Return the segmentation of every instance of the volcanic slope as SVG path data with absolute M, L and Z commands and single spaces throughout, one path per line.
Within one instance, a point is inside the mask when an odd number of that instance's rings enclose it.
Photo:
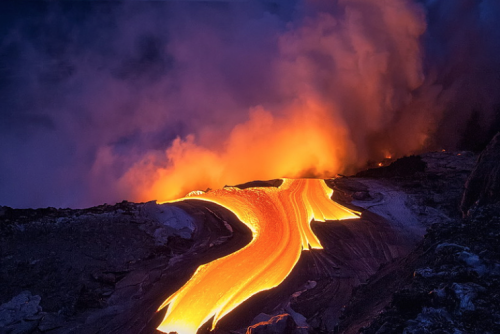
M 199 266 L 235 253 L 251 242 L 253 233 L 232 212 L 217 204 L 193 198 L 187 201 L 159 205 L 153 202 L 138 204 L 124 202 L 113 206 L 102 206 L 83 210 L 55 209 L 23 210 L 0 207 L 0 310 L 2 329 L 30 333 L 52 332 L 56 334 L 129 333 L 153 334 L 163 319 L 166 309 L 156 312 L 160 305 L 189 281 Z M 474 165 L 475 156 L 462 152 L 437 152 L 421 155 L 427 168 L 405 176 L 370 175 L 363 178 L 340 178 L 325 181 L 334 190 L 333 199 L 342 205 L 362 213 L 359 219 L 320 223 L 313 221 L 310 226 L 323 248 L 302 252 L 296 266 L 279 286 L 253 295 L 217 323 L 214 333 L 244 332 L 252 325 L 252 331 L 273 330 L 273 319 L 291 319 L 280 315 L 290 314 L 293 328 L 300 327 L 312 333 L 335 331 L 344 305 L 348 305 L 353 289 L 362 284 L 384 264 L 408 254 L 422 236 L 412 223 L 406 230 L 404 215 L 419 223 L 448 221 L 452 211 L 458 207 L 465 180 Z M 384 283 L 381 289 L 370 288 L 371 295 L 364 295 L 355 308 L 358 319 L 347 317 L 340 325 L 353 330 L 363 326 L 382 309 L 391 296 L 391 285 Z M 399 198 L 397 204 L 400 214 L 394 215 L 392 198 Z M 212 326 L 201 327 L 199 333 L 207 333 Z M 276 188 L 278 182 L 263 182 Z M 27 314 L 24 305 L 33 305 Z

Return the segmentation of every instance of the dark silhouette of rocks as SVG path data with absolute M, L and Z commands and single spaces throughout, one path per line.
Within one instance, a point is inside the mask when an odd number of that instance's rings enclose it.
M 94 332 L 111 333 L 104 328 L 125 322 L 119 317 L 126 314 L 128 322 L 133 312 L 144 321 L 130 325 L 125 332 L 140 333 L 139 327 L 147 327 L 159 303 L 189 278 L 199 265 L 235 251 L 250 241 L 250 231 L 235 219 L 234 215 L 211 204 L 200 206 L 190 203 L 180 203 L 176 205 L 158 205 L 152 202 L 139 204 L 123 202 L 115 205 L 107 205 L 81 210 L 61 209 L 19 210 L 3 207 L 0 219 L 0 253 L 1 257 L 0 276 L 0 315 L 12 309 L 11 305 L 28 293 L 36 297 L 40 308 L 36 314 L 24 317 L 22 312 L 17 321 L 0 324 L 0 333 L 18 331 L 29 320 L 33 330 L 22 333 L 40 333 L 52 326 L 51 333 L 89 333 Z M 139 304 L 141 311 L 132 310 L 139 299 L 143 299 L 146 290 L 156 297 Z M 232 226 L 227 225 L 226 221 L 235 221 Z M 150 333 L 155 331 L 152 323 Z M 161 286 L 154 288 L 161 281 Z
M 264 181 L 258 180 L 249 182 L 242 184 L 241 184 L 234 186 L 240 189 L 244 189 L 252 187 L 278 187 L 284 182 L 280 179 L 273 179 L 275 180 L 270 180 Z
M 495 203 L 500 201 L 500 133 L 498 133 L 492 140 L 481 154 L 475 167 L 474 168 L 465 185 L 465 189 L 461 203 L 461 211 L 465 216 L 474 204 L 481 205 Z
M 388 166 L 376 168 L 371 168 L 360 172 L 355 175 L 358 177 L 385 178 L 389 177 L 402 176 L 411 176 L 418 172 L 422 172 L 426 169 L 426 164 L 420 156 L 411 155 L 411 156 L 403 157 L 393 162 Z
M 445 223 L 438 223 L 429 228 L 424 241 L 408 256 L 386 265 L 363 286 L 356 291 L 344 313 L 341 325 L 341 333 L 402 333 L 500 333 L 500 307 L 498 300 L 500 293 L 500 248 L 497 243 L 500 232 L 500 205 L 489 205 L 481 208 L 479 214 Z M 373 306 L 368 310 L 362 310 L 367 300 L 384 300 L 378 308 Z
M 461 197 L 461 204 L 455 207 L 456 215 L 450 214 L 451 220 L 441 219 L 429 227 L 423 241 L 407 256 L 385 265 L 362 286 L 357 289 L 343 314 L 339 332 L 375 334 L 396 333 L 500 333 L 500 305 L 498 301 L 500 294 L 500 247 L 497 240 L 500 235 L 500 208 L 498 187 L 500 147 L 499 142 L 500 137 L 498 134 L 481 155 L 466 182 L 466 188 Z M 463 218 L 458 213 L 466 214 Z M 461 152 L 460 158 L 466 152 Z

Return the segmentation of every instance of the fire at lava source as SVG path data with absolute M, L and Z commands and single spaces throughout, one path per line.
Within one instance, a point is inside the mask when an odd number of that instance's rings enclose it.
M 199 267 L 189 281 L 162 304 L 159 309 L 169 306 L 165 318 L 157 329 L 163 332 L 176 332 L 180 334 L 194 334 L 205 323 L 213 317 L 212 330 L 216 327 L 218 321 L 247 299 L 259 292 L 278 286 L 290 273 L 298 261 L 302 250 L 322 249 L 322 245 L 311 229 L 310 224 L 312 220 L 320 221 L 352 219 L 359 218 L 359 213 L 342 206 L 330 200 L 333 192 L 322 179 L 284 179 L 280 187 L 238 189 L 230 187 L 205 193 L 193 192 L 187 197 L 172 202 L 194 199 L 216 203 L 232 211 L 252 232 L 252 241 L 239 251 Z

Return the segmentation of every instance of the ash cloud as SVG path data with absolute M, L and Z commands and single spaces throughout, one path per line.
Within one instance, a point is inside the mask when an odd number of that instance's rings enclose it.
M 201 2 L 38 3 L 28 9 L 14 2 L 2 3 L 0 63 L 0 204 L 18 207 L 81 207 L 123 200 L 146 200 L 179 195 L 186 191 L 256 178 L 310 175 L 329 176 L 362 168 L 367 161 L 413 153 L 428 148 L 480 148 L 498 124 L 499 82 L 499 6 L 496 1 L 472 1 L 340 0 L 326 1 Z

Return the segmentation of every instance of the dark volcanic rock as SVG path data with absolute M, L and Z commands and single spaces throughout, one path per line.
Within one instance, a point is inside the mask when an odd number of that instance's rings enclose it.
M 495 203 L 500 201 L 500 132 L 492 140 L 486 148 L 481 154 L 475 167 L 468 179 L 465 185 L 465 191 L 462 198 L 461 205 L 461 210 L 464 216 L 475 203 L 479 205 Z
M 137 204 L 125 202 L 114 205 L 106 205 L 82 210 L 60 209 L 20 210 L 3 207 L 0 219 L 0 304 L 0 333 L 38 333 L 48 331 L 55 334 L 82 333 L 140 333 L 143 328 L 151 326 L 145 333 L 154 333 L 155 310 L 168 295 L 185 282 L 199 265 L 235 251 L 250 241 L 250 231 L 237 220 L 232 213 L 214 204 L 195 205 L 191 202 L 174 205 L 158 205 L 154 203 Z
M 365 171 L 362 171 L 356 174 L 356 177 L 366 177 L 377 178 L 401 176 L 409 176 L 413 175 L 418 172 L 422 172 L 426 169 L 426 164 L 420 156 L 413 156 L 404 157 L 397 160 L 392 163 L 388 166 L 376 168 L 372 168 Z
M 473 180 L 471 188 L 467 189 L 465 198 L 476 198 L 468 203 L 476 203 L 465 218 L 456 215 L 454 219 L 443 220 L 430 226 L 423 242 L 408 256 L 388 264 L 368 280 L 367 284 L 356 291 L 345 311 L 340 325 L 341 333 L 361 333 L 370 334 L 397 333 L 500 333 L 500 246 L 498 242 L 500 235 L 500 205 L 494 195 L 496 190 L 494 185 L 498 177 L 498 162 L 493 162 L 498 156 L 491 149 L 499 144 L 493 142 L 483 154 L 469 180 Z M 442 168 L 446 166 L 461 168 L 456 162 L 462 159 L 464 154 L 460 153 L 460 158 L 451 165 L 449 160 L 444 164 L 438 159 L 431 160 L 436 175 L 442 175 L 439 179 L 448 174 Z
M 272 180 L 264 181 L 256 180 L 258 181 L 253 181 L 242 184 L 241 184 L 234 186 L 240 189 L 244 189 L 254 187 L 275 187 L 277 188 L 284 182 L 280 179 L 276 179 Z
M 500 206 L 488 206 L 481 209 L 481 215 L 467 218 L 465 222 L 455 221 L 450 223 L 435 225 L 430 229 L 422 245 L 407 257 L 393 264 L 370 279 L 367 285 L 358 290 L 346 310 L 344 320 L 341 324 L 342 333 L 357 333 L 358 328 L 365 334 L 386 333 L 500 333 L 500 250 L 496 236 L 500 230 Z M 382 300 L 384 284 L 391 291 L 396 291 L 380 306 L 385 306 L 380 314 L 367 314 L 364 320 L 360 316 L 359 307 L 371 295 L 373 299 Z M 380 290 L 380 296 L 373 295 L 376 290 Z
M 16 332 L 22 331 L 28 333 L 36 328 L 38 324 L 38 320 L 42 317 L 39 313 L 43 310 L 39 305 L 41 299 L 40 296 L 34 296 L 28 291 L 24 291 L 14 297 L 9 301 L 1 305 L 0 306 L 0 332 L 3 328 L 7 332 L 11 331 Z

